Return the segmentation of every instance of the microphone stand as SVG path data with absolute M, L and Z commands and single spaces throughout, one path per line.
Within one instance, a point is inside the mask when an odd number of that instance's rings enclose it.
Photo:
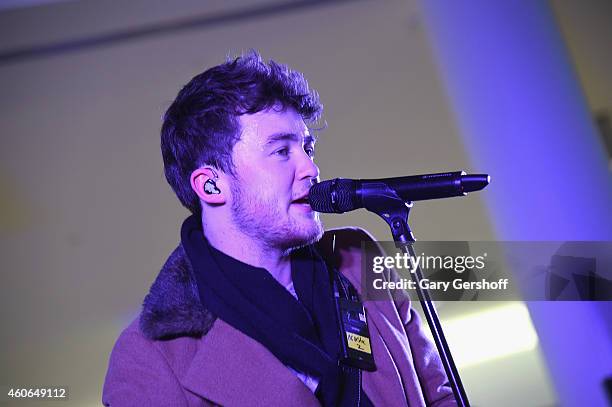
M 390 226 L 392 235 L 396 246 L 409 255 L 411 259 L 416 257 L 413 245 L 416 241 L 407 222 L 413 203 L 409 201 L 405 202 L 399 197 L 395 191 L 383 184 L 375 185 L 371 184 L 362 186 L 364 208 L 377 214 Z M 447 376 L 458 406 L 463 407 L 469 407 L 470 405 L 457 368 L 452 357 L 451 352 L 443 332 L 442 326 L 436 309 L 427 289 L 420 288 L 420 281 L 424 278 L 419 265 L 414 273 L 410 273 L 416 287 L 417 294 Z M 387 193 L 383 196 L 379 194 L 367 194 L 368 187 L 385 188 Z

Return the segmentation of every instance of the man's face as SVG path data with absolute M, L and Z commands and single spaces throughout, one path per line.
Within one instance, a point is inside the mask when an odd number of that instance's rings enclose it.
M 242 131 L 240 139 L 233 148 L 232 156 L 236 171 L 236 179 L 231 180 L 231 205 L 233 221 L 242 232 L 260 241 L 267 246 L 284 250 L 312 243 L 321 238 L 323 230 L 318 213 L 313 211 L 305 199 L 311 186 L 319 176 L 319 168 L 313 163 L 315 141 L 310 135 L 307 127 L 299 114 L 293 108 L 280 111 L 270 109 L 250 115 L 238 116 Z

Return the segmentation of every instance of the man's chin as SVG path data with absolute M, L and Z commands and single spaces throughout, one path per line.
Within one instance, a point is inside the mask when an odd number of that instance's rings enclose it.
M 313 244 L 317 242 L 322 238 L 324 233 L 324 229 L 322 225 L 320 223 L 319 226 L 313 234 L 311 235 L 306 244 Z
M 294 235 L 292 240 L 286 242 L 286 246 L 285 249 L 292 250 L 300 248 L 309 245 L 313 244 L 320 240 L 324 234 L 324 230 L 323 226 L 320 221 L 317 221 L 312 224 L 309 229 L 303 229 L 299 232 L 303 232 L 298 235 Z

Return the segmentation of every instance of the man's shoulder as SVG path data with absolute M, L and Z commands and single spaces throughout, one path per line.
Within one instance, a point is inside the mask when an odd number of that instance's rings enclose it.
M 337 263 L 342 260 L 342 256 L 346 256 L 350 253 L 357 254 L 361 254 L 363 245 L 365 243 L 375 242 L 374 238 L 369 232 L 362 228 L 356 227 L 344 227 L 325 230 L 323 237 L 314 245 L 323 257 L 332 259 Z
M 395 302 L 397 307 L 403 308 L 409 306 L 410 300 L 406 292 L 397 290 L 383 292 L 379 291 L 371 297 L 364 293 L 365 287 L 362 283 L 365 274 L 363 268 L 363 259 L 367 251 L 369 255 L 385 255 L 384 250 L 375 239 L 367 230 L 357 227 L 344 227 L 336 229 L 327 230 L 322 238 L 316 245 L 317 250 L 325 260 L 327 264 L 333 267 L 355 287 L 362 298 L 366 300 L 375 298 L 377 303 L 386 300 Z M 395 270 L 389 268 L 382 278 L 394 280 L 399 278 Z
M 342 227 L 344 228 L 331 229 L 326 231 L 323 236 L 315 245 L 318 252 L 325 261 L 327 265 L 333 269 L 338 271 L 340 275 L 348 279 L 351 284 L 361 293 L 362 261 L 364 243 L 373 243 L 374 239 L 371 234 L 364 229 L 356 227 Z
M 319 242 L 329 242 L 336 239 L 336 244 L 340 244 L 346 246 L 350 246 L 355 245 L 360 247 L 362 242 L 366 241 L 369 242 L 374 241 L 374 237 L 366 230 L 362 228 L 354 226 L 346 227 L 327 229 Z
M 188 337 L 180 337 L 164 340 L 147 338 L 140 328 L 140 318 L 136 318 L 121 332 L 116 341 L 110 355 L 102 393 L 104 405 L 183 405 L 178 402 L 186 398 L 186 392 L 179 383 L 178 378 L 182 377 L 188 369 L 202 342 L 202 338 Z
M 156 358 L 154 357 L 156 353 L 154 341 L 145 337 L 139 327 L 139 318 L 136 318 L 125 328 L 121 331 L 116 340 L 109 358 L 107 371 L 104 388 L 104 393 L 116 385 L 117 378 L 127 375 L 125 372 L 131 372 L 145 360 L 149 363 L 155 363 Z
M 153 349 L 155 353 L 164 354 L 168 351 L 172 351 L 175 347 L 184 345 L 186 343 L 198 343 L 202 338 L 198 336 L 181 336 L 161 338 L 151 338 L 142 331 L 141 326 L 141 321 L 142 315 L 136 318 L 126 327 L 122 330 L 117 339 L 114 346 L 113 353 L 115 356 L 129 354 L 147 354 L 149 358 Z

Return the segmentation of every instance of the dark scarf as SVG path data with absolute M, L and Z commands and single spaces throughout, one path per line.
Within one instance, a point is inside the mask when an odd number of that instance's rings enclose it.
M 250 266 L 222 253 L 209 245 L 203 234 L 199 218 L 191 215 L 183 224 L 181 231 L 182 244 L 193 267 L 202 305 L 230 325 L 262 344 L 284 364 L 318 378 L 319 384 L 315 394 L 323 406 L 357 406 L 361 399 L 361 405 L 371 405 L 360 386 L 360 373 L 356 369 L 340 366 L 338 360 L 340 346 L 338 325 L 330 276 L 324 262 L 311 245 L 293 252 L 291 260 L 291 274 L 299 302 L 265 269 Z

